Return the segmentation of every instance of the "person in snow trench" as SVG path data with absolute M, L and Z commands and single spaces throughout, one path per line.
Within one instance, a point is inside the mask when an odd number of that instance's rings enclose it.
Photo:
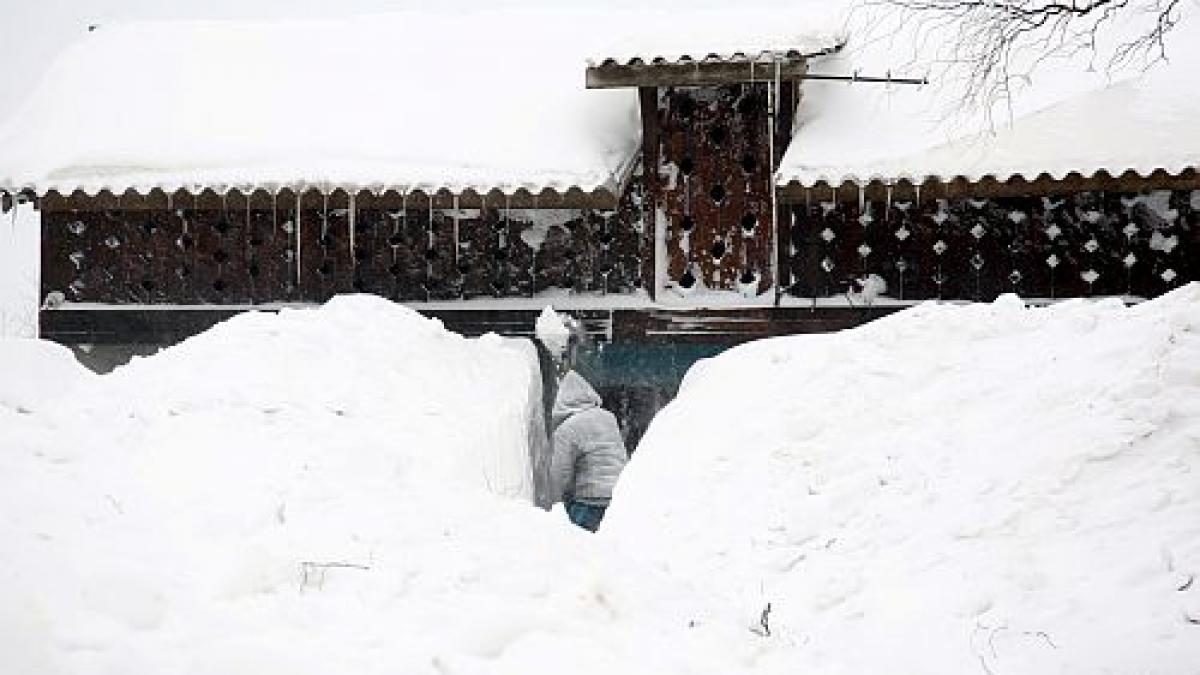
M 601 407 L 601 398 L 584 378 L 573 370 L 567 372 L 561 382 L 552 408 L 553 450 L 550 471 L 550 495 L 555 502 L 561 500 L 572 523 L 593 532 L 597 529 L 610 502 L 614 485 L 627 460 L 627 454 L 615 416 Z

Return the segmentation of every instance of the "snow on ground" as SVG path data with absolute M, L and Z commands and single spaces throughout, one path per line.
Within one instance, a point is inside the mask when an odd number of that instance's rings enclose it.
M 95 375 L 79 363 L 68 348 L 51 342 L 22 338 L 11 338 L 0 335 L 0 409 L 8 413 L 29 412 L 37 408 L 45 401 L 64 396 L 74 388 L 93 379 Z
M 737 672 L 774 647 L 654 572 L 640 569 L 562 519 L 532 506 L 527 437 L 536 386 L 532 347 L 490 336 L 468 341 L 400 306 L 369 296 L 351 296 L 312 310 L 244 314 L 188 341 L 103 376 L 86 377 L 56 348 L 37 342 L 0 342 L 0 379 L 50 393 L 13 403 L 0 396 L 0 671 L 8 673 L 492 673 Z
M 1010 295 L 990 305 L 923 305 L 847 332 L 757 341 L 698 364 L 688 373 L 678 398 L 656 417 L 619 483 L 599 538 L 704 591 L 724 595 L 750 615 L 772 605 L 766 621 L 777 639 L 797 645 L 792 673 L 1021 673 L 1197 673 L 1200 662 L 1200 283 L 1163 297 L 1128 309 L 1116 301 L 1074 301 L 1032 310 Z

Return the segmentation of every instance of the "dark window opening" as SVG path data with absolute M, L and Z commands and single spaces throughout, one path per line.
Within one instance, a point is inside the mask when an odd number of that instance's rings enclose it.
M 757 225 L 757 217 L 751 213 L 746 213 L 741 220 L 741 227 L 744 234 L 749 235 L 753 233 Z
M 697 279 L 689 267 L 682 275 L 679 282 L 681 287 L 688 289 L 692 288 L 696 285 Z
M 719 184 L 714 184 L 710 190 L 710 196 L 714 203 L 719 204 L 723 202 L 727 196 L 727 192 L 723 185 Z

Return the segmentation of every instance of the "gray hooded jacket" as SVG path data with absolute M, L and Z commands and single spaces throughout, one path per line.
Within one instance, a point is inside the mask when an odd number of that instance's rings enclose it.
M 550 496 L 553 501 L 576 501 L 605 507 L 610 501 L 614 485 L 627 460 L 627 455 L 616 420 L 612 413 L 601 408 L 601 399 L 589 383 L 573 371 L 569 371 L 560 384 L 552 411 L 553 435 L 553 452 L 550 481 Z

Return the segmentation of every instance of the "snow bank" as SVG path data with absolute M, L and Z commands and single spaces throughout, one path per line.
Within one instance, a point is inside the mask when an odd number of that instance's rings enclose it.
M 53 343 L 30 339 L 0 337 L 0 411 L 13 413 L 26 413 L 50 404 L 54 399 L 65 395 L 77 386 L 92 379 L 94 375 L 77 361 L 69 349 Z M 1 421 L 4 413 L 0 412 Z
M 677 399 L 656 418 L 618 485 L 600 537 L 663 571 L 740 602 L 748 613 L 772 604 L 768 622 L 776 637 L 801 645 L 792 672 L 881 673 L 1193 673 L 1200 660 L 1200 283 L 1130 309 L 1115 301 L 1073 302 L 1031 310 L 1009 295 L 990 305 L 953 306 L 923 305 L 849 332 L 756 341 L 694 366 Z
M 528 420 L 541 412 L 528 394 L 537 381 L 528 348 L 515 349 L 493 335 L 469 341 L 400 306 L 364 295 L 337 299 L 318 310 L 242 315 L 180 345 L 87 382 L 27 414 L 0 412 L 0 669 L 7 673 L 438 673 L 525 673 L 570 668 L 579 673 L 732 672 L 746 668 L 771 647 L 696 598 L 604 549 L 590 535 L 529 504 Z M 16 376 L 31 387 L 39 372 Z

